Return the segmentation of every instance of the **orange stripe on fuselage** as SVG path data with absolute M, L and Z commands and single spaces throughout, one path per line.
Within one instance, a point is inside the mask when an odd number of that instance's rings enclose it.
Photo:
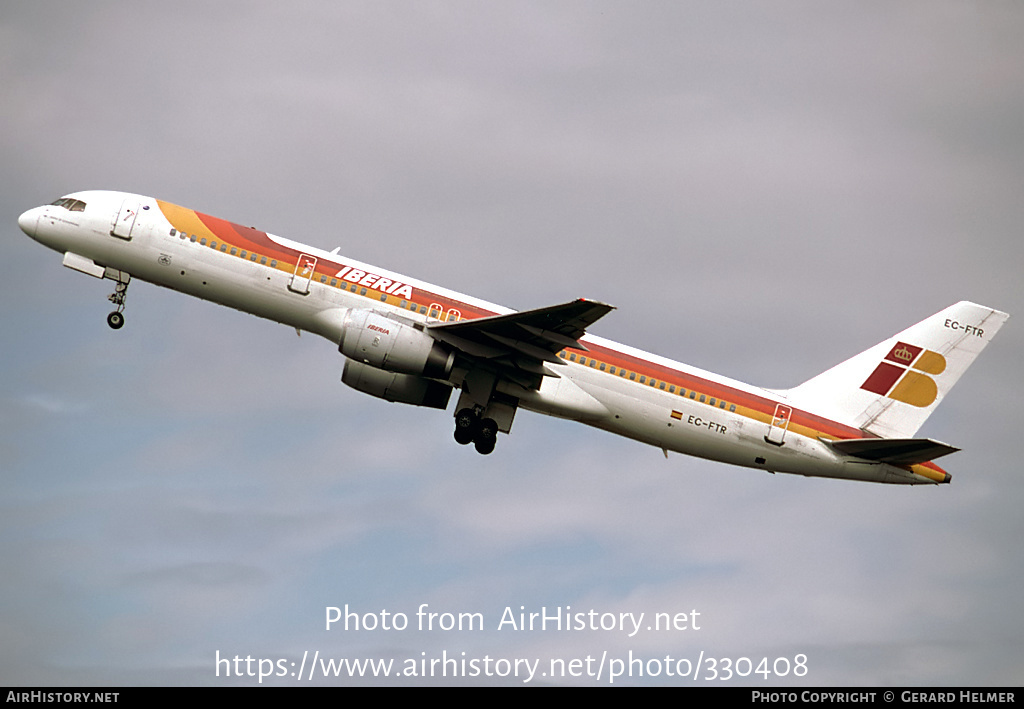
M 158 206 L 169 223 L 179 232 L 190 234 L 194 234 L 199 238 L 220 238 L 206 226 L 195 211 L 156 199 Z
M 584 357 L 651 379 L 701 394 L 736 405 L 738 409 L 733 413 L 764 423 L 766 433 L 773 419 L 777 401 L 718 383 L 634 356 L 623 354 L 611 349 L 586 343 L 589 352 L 573 349 L 567 350 Z M 799 409 L 793 409 L 787 431 L 810 438 L 845 439 L 873 437 L 861 430 Z M 920 476 L 940 482 L 945 478 L 946 472 L 932 461 L 920 464 L 902 467 Z M 695 400 L 632 380 L 626 379 L 640 386 L 661 391 L 668 395 L 691 401 Z M 607 376 L 621 378 L 619 373 L 601 372 Z
M 293 272 L 298 259 L 302 252 L 274 241 L 266 232 L 205 214 L 157 199 L 157 204 L 170 224 L 181 233 L 195 234 L 198 240 L 205 239 L 279 261 L 277 269 L 289 273 Z M 453 309 L 460 311 L 461 319 L 473 319 L 497 314 L 449 297 L 442 296 L 419 287 L 413 287 L 413 297 L 401 298 L 388 295 L 388 304 L 397 305 L 403 300 L 416 304 L 418 313 L 419 305 L 428 308 L 433 304 L 442 306 L 442 315 Z M 350 265 L 319 256 L 312 278 L 318 282 L 322 276 L 328 284 L 338 272 Z M 365 297 L 378 303 L 382 292 L 369 286 Z M 338 286 L 332 286 L 341 289 L 353 282 L 340 278 Z M 361 288 L 357 288 L 355 294 L 361 294 Z
M 736 405 L 736 414 L 770 425 L 778 402 L 639 358 L 604 347 L 587 343 L 588 351 L 568 349 L 578 355 L 675 386 Z M 163 201 L 157 200 L 157 204 L 167 219 L 178 231 L 221 242 L 233 247 L 279 260 L 278 268 L 291 274 L 301 252 L 276 242 L 264 232 Z M 834 439 L 860 438 L 865 436 L 864 431 L 794 408 L 787 430 L 809 438 L 824 437 Z M 402 299 L 420 306 L 441 305 L 443 314 L 452 309 L 460 311 L 463 321 L 498 314 L 450 297 L 443 296 L 418 286 L 413 288 L 413 297 L 400 299 L 390 295 L 387 302 L 397 306 Z M 313 277 L 325 276 L 328 281 L 349 264 L 319 257 Z M 912 472 L 937 481 L 944 480 L 945 471 L 933 462 L 908 467 Z M 379 302 L 380 292 L 368 286 L 366 298 Z M 346 281 L 342 278 L 337 289 L 345 288 Z M 612 378 L 620 375 L 602 372 Z M 650 387 L 635 380 L 637 386 Z M 668 396 L 678 396 L 665 391 Z

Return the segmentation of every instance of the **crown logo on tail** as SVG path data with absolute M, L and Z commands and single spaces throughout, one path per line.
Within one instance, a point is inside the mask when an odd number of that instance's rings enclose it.
M 902 342 L 898 342 L 862 385 L 861 389 L 905 403 L 922 408 L 927 407 L 934 403 L 938 395 L 938 390 L 936 382 L 931 375 L 941 374 L 945 369 L 946 361 L 944 356 L 936 352 Z
M 913 352 L 907 347 L 898 347 L 893 352 L 893 354 L 896 359 L 908 364 L 913 360 L 914 356 Z

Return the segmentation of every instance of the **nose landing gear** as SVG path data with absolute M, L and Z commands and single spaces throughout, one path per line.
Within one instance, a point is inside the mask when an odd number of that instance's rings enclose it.
M 128 285 L 128 281 L 117 280 L 114 293 L 108 296 L 108 300 L 116 305 L 116 310 L 108 314 L 107 319 L 108 326 L 114 329 L 119 329 L 124 326 L 125 318 L 123 314 Z
M 113 311 L 107 315 L 107 324 L 113 329 L 120 329 L 124 324 L 124 315 L 119 311 Z

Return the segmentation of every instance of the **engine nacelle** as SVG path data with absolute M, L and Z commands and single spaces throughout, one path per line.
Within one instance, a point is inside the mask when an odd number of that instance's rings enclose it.
M 415 375 L 391 372 L 376 368 L 347 358 L 343 371 L 342 378 L 343 383 L 357 390 L 389 401 L 441 409 L 446 409 L 453 387 Z
M 417 328 L 401 323 L 369 310 L 352 310 L 346 315 L 339 351 L 348 358 L 386 371 L 444 379 L 449 376 L 456 356 L 438 342 Z

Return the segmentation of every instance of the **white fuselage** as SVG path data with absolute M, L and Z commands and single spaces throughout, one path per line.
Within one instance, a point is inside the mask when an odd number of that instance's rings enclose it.
M 31 209 L 18 220 L 23 230 L 39 242 L 65 255 L 65 265 L 92 275 L 126 282 L 129 276 L 323 336 L 336 344 L 342 339 L 346 312 L 366 308 L 423 323 L 506 314 L 514 311 L 321 250 L 242 227 L 147 197 L 116 192 L 93 191 L 68 195 L 86 205 L 78 212 L 56 204 Z M 776 472 L 899 483 L 934 483 L 949 480 L 937 466 L 899 466 L 867 461 L 838 453 L 826 441 L 864 436 L 858 429 L 790 408 L 784 396 L 589 335 L 581 340 L 587 351 L 568 348 L 559 355 L 566 366 L 554 368 L 560 376 L 545 376 L 536 390 L 506 380 L 497 387 L 529 410 L 579 421 L 665 450 Z

